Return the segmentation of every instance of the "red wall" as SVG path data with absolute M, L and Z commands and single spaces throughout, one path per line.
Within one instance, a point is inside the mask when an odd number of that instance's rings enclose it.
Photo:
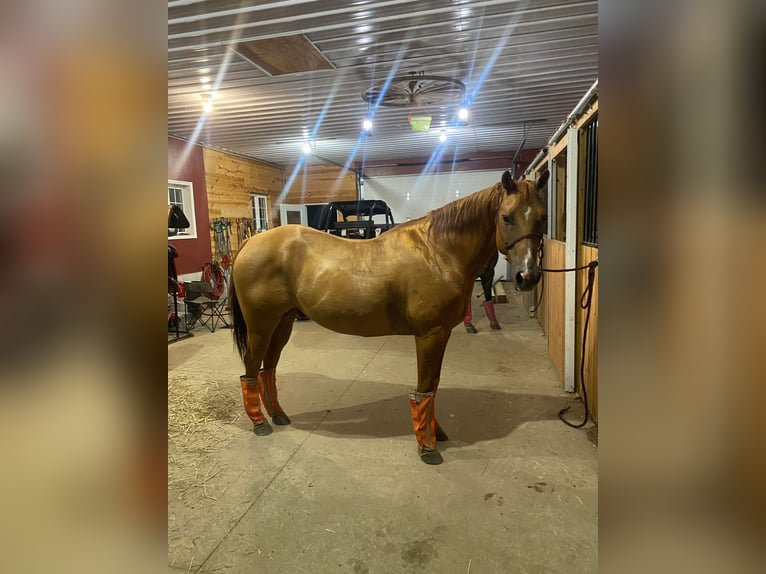
M 203 151 L 200 146 L 192 146 L 185 158 L 184 153 L 189 143 L 168 137 L 168 179 L 192 182 L 193 186 L 197 239 L 167 240 L 178 250 L 179 256 L 176 260 L 176 267 L 178 274 L 201 272 L 203 264 L 212 260 L 212 250 L 209 229 L 208 203 L 207 199 Z

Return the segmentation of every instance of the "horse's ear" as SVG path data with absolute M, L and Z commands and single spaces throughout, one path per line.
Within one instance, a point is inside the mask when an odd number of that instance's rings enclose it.
M 504 171 L 502 178 L 502 184 L 506 191 L 506 193 L 510 194 L 516 192 L 518 188 L 517 189 L 516 183 L 511 176 L 510 171 Z
M 535 184 L 535 186 L 538 191 L 542 190 L 545 185 L 547 184 L 549 177 L 550 173 L 549 171 L 545 171 L 540 175 Z

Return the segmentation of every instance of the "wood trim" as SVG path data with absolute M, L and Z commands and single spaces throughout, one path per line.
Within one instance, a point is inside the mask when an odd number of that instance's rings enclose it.
M 578 209 L 578 128 L 570 127 L 567 131 L 567 141 L 566 207 L 565 268 L 571 268 L 576 265 L 577 257 L 578 235 L 577 221 Z M 564 328 L 564 389 L 568 392 L 574 392 L 576 377 L 575 369 L 576 347 L 576 278 L 574 273 L 565 273 L 565 305 Z

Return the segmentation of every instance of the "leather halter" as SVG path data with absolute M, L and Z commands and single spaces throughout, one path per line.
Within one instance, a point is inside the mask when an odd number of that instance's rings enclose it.
M 508 252 L 514 245 L 523 240 L 530 239 L 539 239 L 542 243 L 543 237 L 543 233 L 528 233 L 517 238 L 510 242 L 505 244 L 504 249 L 504 253 L 507 257 Z

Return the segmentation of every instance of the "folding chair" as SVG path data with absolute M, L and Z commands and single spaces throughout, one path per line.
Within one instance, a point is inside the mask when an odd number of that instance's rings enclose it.
M 225 286 L 223 295 L 217 299 L 208 296 L 213 287 L 212 281 L 191 281 L 185 283 L 186 293 L 185 303 L 187 310 L 187 325 L 191 330 L 197 322 L 213 333 L 221 324 L 225 328 L 231 328 L 228 318 L 228 297 L 227 286 Z

